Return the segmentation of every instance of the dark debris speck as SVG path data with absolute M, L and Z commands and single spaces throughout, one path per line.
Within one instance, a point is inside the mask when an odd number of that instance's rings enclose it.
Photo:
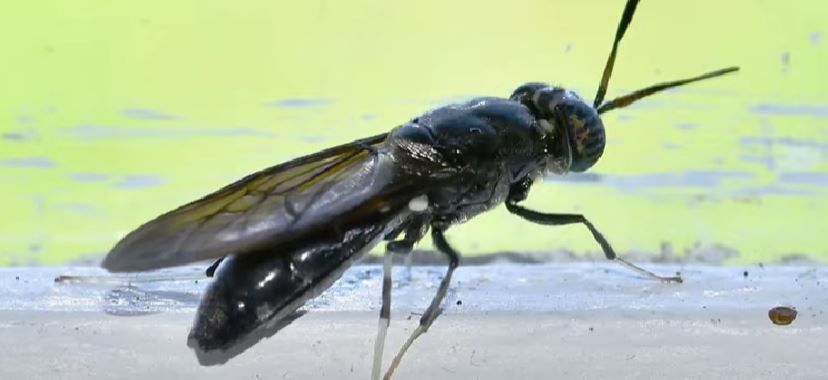
M 460 306 L 461 304 L 462 306 L 462 302 L 461 300 L 457 300 L 456 303 L 456 305 Z

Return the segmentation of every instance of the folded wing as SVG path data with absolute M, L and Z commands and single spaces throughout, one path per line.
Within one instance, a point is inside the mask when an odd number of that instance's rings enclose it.
M 230 254 L 243 254 L 254 251 L 268 244 L 283 242 L 322 227 L 335 227 L 336 223 L 346 223 L 341 218 L 368 213 L 387 212 L 400 203 L 398 184 L 394 182 L 393 157 L 382 147 L 387 135 L 383 134 L 335 147 L 254 173 L 212 194 L 167 213 L 143 225 L 123 238 L 109 253 L 102 264 L 104 268 L 114 272 L 143 271 L 220 257 Z

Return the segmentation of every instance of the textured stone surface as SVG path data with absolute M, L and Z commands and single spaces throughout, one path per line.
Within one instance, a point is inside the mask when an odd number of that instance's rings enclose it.
M 664 284 L 642 279 L 611 263 L 591 264 L 569 264 L 465 266 L 458 271 L 443 314 L 409 352 L 397 374 L 400 379 L 440 378 L 485 379 L 521 378 L 622 379 L 662 378 L 693 379 L 821 378 L 828 369 L 826 339 L 828 298 L 825 267 L 724 267 L 647 265 L 659 273 L 683 272 L 685 284 Z M 256 379 L 365 378 L 369 376 L 379 297 L 380 267 L 356 265 L 330 290 L 307 306 L 309 313 L 273 336 L 219 367 L 200 367 L 185 341 L 205 280 L 193 280 L 202 268 L 190 267 L 164 273 L 191 279 L 177 281 L 141 282 L 134 277 L 132 286 L 126 286 L 123 278 L 107 277 L 95 284 L 55 284 L 52 279 L 59 274 L 103 275 L 95 268 L 0 268 L 0 379 L 177 379 L 189 377 L 201 379 Z M 417 317 L 408 318 L 425 307 L 435 289 L 443 269 L 438 267 L 414 267 L 410 275 L 404 267 L 395 270 L 395 291 L 386 361 L 416 324 Z M 774 326 L 768 318 L 768 309 L 780 305 L 796 307 L 800 316 L 789 326 Z

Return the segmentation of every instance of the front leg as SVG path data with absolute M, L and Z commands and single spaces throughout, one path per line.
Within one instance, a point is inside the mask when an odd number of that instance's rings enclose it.
M 600 245 L 607 259 L 613 260 L 646 277 L 665 282 L 674 282 L 681 283 L 683 279 L 679 276 L 671 277 L 665 277 L 659 276 L 636 265 L 617 256 L 614 250 L 606 239 L 594 226 L 587 218 L 580 214 L 562 214 L 542 213 L 517 205 L 516 201 L 509 199 L 506 203 L 507 210 L 511 213 L 519 216 L 531 222 L 544 225 L 563 225 L 580 223 L 587 227 L 593 236 L 594 240 Z

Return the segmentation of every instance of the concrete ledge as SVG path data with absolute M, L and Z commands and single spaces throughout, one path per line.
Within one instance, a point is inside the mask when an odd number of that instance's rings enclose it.
M 823 378 L 828 371 L 828 332 L 826 267 L 749 267 L 723 267 L 648 265 L 650 269 L 666 275 L 681 270 L 685 284 L 662 284 L 643 279 L 611 263 L 526 265 L 503 264 L 460 267 L 442 317 L 410 351 L 397 374 L 397 379 L 446 378 L 480 379 L 529 378 L 567 379 L 728 378 L 744 379 Z M 220 367 L 201 367 L 184 343 L 205 280 L 84 284 L 55 284 L 52 279 L 60 274 L 104 275 L 97 268 L 0 268 L 0 342 L 4 347 L 0 362 L 0 378 L 5 379 L 220 379 L 258 379 L 367 378 L 370 370 L 381 279 L 379 266 L 352 267 L 334 287 L 307 306 L 309 314 Z M 418 321 L 408 317 L 426 307 L 444 269 L 439 267 L 414 267 L 410 273 L 404 268 L 396 268 L 392 320 L 386 355 L 391 356 Z M 767 311 L 778 304 L 796 307 L 800 316 L 789 326 L 775 326 L 768 320 Z M 179 277 L 197 275 L 203 267 L 191 267 L 164 272 Z

